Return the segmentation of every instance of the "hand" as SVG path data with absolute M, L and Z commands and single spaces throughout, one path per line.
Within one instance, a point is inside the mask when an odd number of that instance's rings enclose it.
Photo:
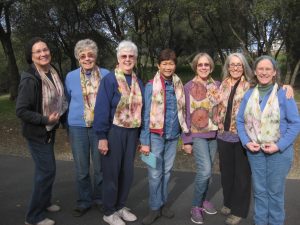
M 50 114 L 48 118 L 48 124 L 55 124 L 59 121 L 59 117 L 60 119 L 59 113 L 55 112 L 51 114 Z
M 150 150 L 150 146 L 145 145 L 141 145 L 140 150 L 139 150 L 142 154 L 147 155 L 149 155 Z
M 273 143 L 266 143 L 268 144 L 263 144 L 262 147 L 261 147 L 264 152 L 270 154 L 274 153 L 278 151 L 279 151 L 279 149 L 277 145 Z
M 260 149 L 260 145 L 254 142 L 248 142 L 246 145 L 248 149 L 252 152 L 258 152 Z
M 108 143 L 107 139 L 101 139 L 103 140 L 99 140 L 98 147 L 99 152 L 103 155 L 106 155 L 109 150 L 108 147 Z
M 183 151 L 184 149 L 185 153 L 190 154 L 192 153 L 192 150 L 193 148 L 191 144 L 185 144 L 183 148 Z
M 286 89 L 286 97 L 289 99 L 294 98 L 294 92 L 293 88 L 289 85 L 283 85 L 282 89 L 283 88 L 285 91 Z

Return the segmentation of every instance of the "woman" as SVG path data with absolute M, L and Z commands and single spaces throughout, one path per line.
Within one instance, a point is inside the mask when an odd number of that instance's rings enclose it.
M 246 151 L 243 147 L 238 136 L 236 126 L 236 116 L 242 99 L 249 87 L 248 81 L 253 77 L 252 71 L 245 58 L 241 53 L 233 53 L 228 56 L 223 67 L 223 77 L 224 79 L 220 87 L 220 90 L 222 94 L 222 99 L 218 107 L 219 115 L 219 130 L 217 138 L 219 155 L 222 188 L 223 190 L 224 204 L 221 209 L 221 213 L 227 216 L 225 223 L 231 225 L 239 224 L 242 219 L 247 217 L 249 209 L 251 193 L 251 172 L 246 153 Z
M 181 130 L 188 132 L 184 117 L 184 110 L 185 102 L 183 85 L 180 79 L 175 73 L 177 60 L 175 52 L 170 49 L 166 49 L 160 52 L 158 60 L 158 71 L 152 80 L 146 85 L 145 92 L 145 110 L 143 118 L 143 126 L 140 138 L 141 146 L 140 152 L 147 155 L 151 152 L 157 159 L 157 163 L 155 169 L 148 165 L 149 195 L 149 202 L 150 210 L 147 216 L 143 219 L 142 224 L 147 225 L 152 224 L 156 219 L 162 215 L 168 218 L 174 217 L 174 214 L 167 205 L 168 189 L 168 184 L 176 153 L 177 145 Z
M 219 90 L 218 90 L 220 83 L 211 79 L 211 74 L 214 68 L 214 63 L 211 57 L 206 53 L 199 53 L 194 58 L 192 62 L 192 68 L 196 74 L 196 76 L 184 86 L 186 102 L 186 122 L 190 132 L 189 134 L 183 134 L 182 137 L 185 152 L 189 154 L 193 153 L 196 164 L 196 170 L 194 196 L 193 196 L 191 212 L 191 222 L 198 224 L 203 224 L 203 212 L 210 214 L 216 214 L 217 212 L 212 204 L 208 201 L 206 199 L 209 183 L 212 173 L 213 162 L 217 148 L 216 135 L 218 129 L 217 122 L 217 106 L 219 99 Z
M 56 167 L 54 153 L 55 130 L 58 126 L 61 119 L 67 108 L 68 104 L 65 98 L 63 84 L 59 75 L 55 68 L 51 66 L 51 57 L 50 50 L 46 42 L 38 36 L 29 41 L 25 47 L 25 54 L 26 60 L 30 66 L 28 70 L 22 73 L 19 88 L 19 92 L 16 105 L 16 113 L 22 122 L 22 132 L 28 144 L 31 155 L 35 164 L 35 171 L 33 189 L 32 195 L 27 214 L 25 224 L 50 225 L 55 224 L 55 221 L 45 217 L 45 211 L 55 212 L 60 210 L 60 207 L 51 203 L 52 188 L 55 177 Z
M 125 225 L 124 221 L 134 221 L 138 218 L 126 208 L 125 205 L 133 179 L 134 161 L 135 154 L 141 121 L 143 86 L 142 82 L 137 77 L 133 70 L 137 60 L 138 52 L 136 45 L 130 41 L 121 41 L 117 48 L 117 53 L 118 67 L 112 72 L 105 76 L 101 82 L 96 101 L 94 127 L 99 140 L 98 148 L 102 155 L 101 159 L 103 174 L 103 199 L 104 213 L 103 220 L 111 225 Z
M 93 41 L 89 39 L 85 39 L 77 42 L 74 51 L 75 56 L 81 67 L 67 74 L 65 84 L 69 101 L 68 122 L 69 135 L 76 171 L 76 178 L 78 193 L 77 205 L 73 212 L 73 216 L 79 217 L 86 213 L 91 207 L 94 202 L 101 211 L 102 205 L 102 173 L 100 159 L 100 153 L 98 150 L 98 139 L 93 129 L 94 110 L 98 88 L 103 77 L 110 72 L 106 69 L 100 68 L 96 65 L 98 50 L 97 44 Z M 90 173 L 90 159 L 93 164 L 93 183 L 92 181 Z
M 237 117 L 237 127 L 239 136 L 242 143 L 247 149 L 247 153 L 252 173 L 252 179 L 254 191 L 254 221 L 256 225 L 283 225 L 285 216 L 284 207 L 284 198 L 285 180 L 291 167 L 293 159 L 293 143 L 300 131 L 300 120 L 296 102 L 292 99 L 287 99 L 285 92 L 279 85 L 280 76 L 278 67 L 276 62 L 271 56 L 261 56 L 254 62 L 254 72 L 255 76 L 252 81 L 252 87 L 245 95 L 241 103 Z

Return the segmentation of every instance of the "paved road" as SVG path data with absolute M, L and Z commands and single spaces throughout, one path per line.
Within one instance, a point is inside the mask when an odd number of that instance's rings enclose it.
M 24 224 L 24 215 L 26 211 L 27 202 L 31 192 L 31 188 L 33 172 L 33 164 L 30 158 L 24 158 L 4 155 L 0 155 L 0 225 L 20 225 Z M 57 221 L 57 225 L 104 225 L 102 218 L 103 215 L 94 208 L 81 218 L 75 218 L 70 214 L 75 203 L 75 190 L 74 179 L 73 162 L 67 161 L 57 161 L 57 175 L 53 195 L 53 201 L 62 206 L 62 211 L 47 215 Z M 172 203 L 172 208 L 176 214 L 175 218 L 171 219 L 160 218 L 154 225 L 192 225 L 189 214 L 193 190 L 193 181 L 194 173 L 188 172 L 173 172 L 170 183 L 171 192 L 169 198 Z M 128 201 L 128 207 L 132 209 L 139 218 L 137 222 L 127 224 L 137 225 L 141 223 L 141 219 L 147 214 L 147 198 L 148 194 L 147 177 L 147 173 L 145 169 L 135 168 L 135 177 Z M 300 207 L 300 180 L 288 180 L 286 191 L 286 225 L 295 225 L 300 224 L 300 215 L 299 211 Z M 220 185 L 220 179 L 219 175 L 214 175 L 212 184 L 209 195 L 217 208 L 220 208 L 222 204 L 222 191 Z M 217 215 L 210 215 L 205 217 L 205 225 L 223 225 L 225 217 L 218 213 Z M 252 217 L 253 211 L 251 210 L 247 219 L 242 221 L 241 225 L 248 225 L 252 224 Z

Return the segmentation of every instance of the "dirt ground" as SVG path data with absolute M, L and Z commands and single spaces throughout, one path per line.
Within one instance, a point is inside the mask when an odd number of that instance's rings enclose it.
M 15 120 L 9 120 L 4 121 L 0 121 L 0 154 L 21 156 L 26 157 L 31 157 L 27 148 L 27 144 L 21 134 L 20 128 L 20 124 Z M 67 136 L 66 131 L 62 129 L 58 129 L 56 137 L 55 151 L 56 159 L 61 160 L 73 160 L 71 151 Z M 178 146 L 178 150 L 174 166 L 174 170 L 185 171 L 195 171 L 195 166 L 194 159 L 192 155 L 188 155 L 183 152 L 180 146 Z M 295 144 L 295 155 L 294 159 L 293 166 L 289 174 L 289 178 L 296 179 L 300 179 L 300 135 Z M 145 167 L 145 165 L 140 159 L 138 152 L 136 155 L 135 165 L 138 167 Z M 218 153 L 214 165 L 214 172 L 219 173 L 218 162 Z

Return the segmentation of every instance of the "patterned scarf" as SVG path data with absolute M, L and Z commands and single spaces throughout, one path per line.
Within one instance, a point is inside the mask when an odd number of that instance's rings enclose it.
M 62 83 L 55 69 L 51 66 L 50 67 L 50 71 L 53 81 L 53 83 L 42 70 L 38 70 L 39 73 L 41 77 L 42 83 L 42 104 L 43 116 L 49 117 L 52 113 L 59 113 L 60 117 L 67 109 L 68 105 L 64 92 L 64 88 Z M 51 131 L 55 126 L 57 124 L 53 124 L 51 125 L 46 125 L 46 127 L 47 131 Z
M 83 97 L 84 107 L 84 119 L 87 127 L 92 127 L 92 126 L 94 119 L 94 110 L 98 88 L 99 87 L 101 78 L 102 78 L 98 67 L 96 66 L 91 72 L 91 73 L 88 77 L 85 73 L 82 67 L 80 70 L 80 79 Z
M 244 95 L 249 88 L 249 84 L 246 80 L 244 76 L 242 76 L 235 93 L 233 100 L 230 126 L 229 131 L 236 134 L 237 133 L 236 124 L 236 118 L 241 101 Z M 227 110 L 229 95 L 230 97 L 231 90 L 230 77 L 227 77 L 222 83 L 220 87 L 220 91 L 222 95 L 221 101 L 218 107 L 219 115 L 219 123 L 220 121 L 219 130 L 220 132 L 224 132 L 224 123 Z
M 131 78 L 132 76 L 131 89 L 128 85 L 124 73 L 120 70 L 116 69 L 115 74 L 117 81 L 118 85 L 118 89 L 121 94 L 121 98 L 117 106 L 113 121 L 113 124 L 121 127 L 130 128 L 136 128 L 141 126 L 141 118 L 142 104 L 143 106 L 142 99 L 142 94 L 139 86 L 138 79 L 134 72 L 132 73 Z
M 217 107 L 220 98 L 219 93 L 218 87 L 213 79 L 209 78 L 205 86 L 202 82 L 197 82 L 195 77 L 192 81 L 190 92 L 190 104 L 189 108 L 191 116 L 191 133 L 201 133 L 218 130 L 217 121 Z
M 277 94 L 278 86 L 279 85 L 275 84 L 263 111 L 261 111 L 259 100 L 259 95 L 258 84 L 254 89 L 250 97 L 246 106 L 244 114 L 245 122 L 245 128 L 247 133 L 251 140 L 259 144 L 273 143 L 277 141 L 280 137 L 280 112 L 278 98 Z
M 157 72 L 153 80 L 153 85 L 152 98 L 150 114 L 150 129 L 156 133 L 162 134 L 164 125 L 165 109 L 165 94 L 164 81 L 159 72 Z M 175 74 L 172 75 L 172 80 L 174 88 L 177 101 L 178 118 L 181 128 L 184 133 L 188 133 L 189 131 L 186 124 L 185 115 L 185 97 L 184 92 L 183 85 L 179 77 Z

